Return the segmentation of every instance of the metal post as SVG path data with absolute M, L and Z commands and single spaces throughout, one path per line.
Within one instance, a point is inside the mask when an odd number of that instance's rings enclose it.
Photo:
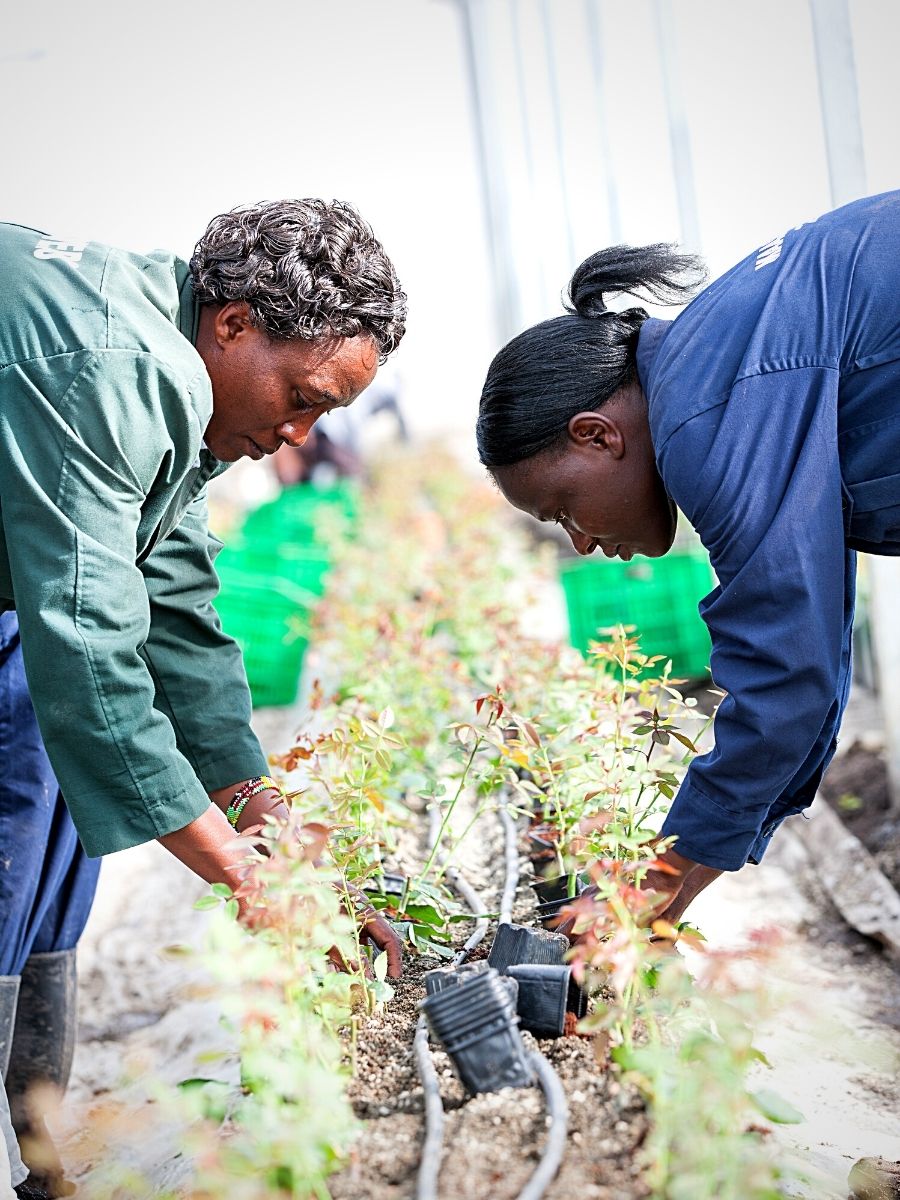
M 832 203 L 836 207 L 862 196 L 866 193 L 864 152 L 848 0 L 810 0 L 810 6 Z
M 490 92 L 490 74 L 483 61 L 483 39 L 476 28 L 477 11 L 485 0 L 457 0 L 463 21 L 464 49 L 473 107 L 473 119 L 479 163 L 479 173 L 492 267 L 496 318 L 501 338 L 506 339 L 519 330 L 521 322 L 512 252 L 509 241 L 506 192 L 502 162 L 497 170 L 492 168 L 499 154 L 500 139 L 495 128 Z
M 528 95 L 529 91 L 526 80 L 523 59 L 521 26 L 519 18 L 520 0 L 509 0 L 509 11 L 515 62 L 516 81 L 519 111 L 521 119 L 521 133 L 530 193 L 529 200 L 529 207 L 532 226 L 534 222 L 535 201 L 537 192 L 537 176 L 535 168 L 532 141 L 530 105 Z M 533 252 L 535 256 L 538 275 L 539 296 L 543 304 L 549 293 L 546 275 L 544 255 L 539 238 L 535 237 Z
M 610 244 L 619 244 L 622 239 L 622 226 L 619 199 L 612 163 L 611 147 L 607 122 L 604 90 L 605 68 L 605 59 L 601 12 L 597 0 L 584 0 L 585 13 L 588 29 L 596 99 L 599 156 L 607 200 Z
M 695 253 L 702 250 L 699 218 L 694 181 L 689 129 L 681 89 L 675 45 L 675 19 L 671 0 L 654 0 L 653 6 L 667 115 L 681 231 L 682 244 Z
M 542 0 L 540 9 L 544 38 L 556 154 L 566 242 L 570 270 L 575 267 L 575 252 L 569 195 L 568 178 L 564 150 L 564 138 L 557 67 L 550 0 Z

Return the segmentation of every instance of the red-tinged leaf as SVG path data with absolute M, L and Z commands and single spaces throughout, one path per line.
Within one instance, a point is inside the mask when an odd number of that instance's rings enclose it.
M 668 733 L 686 748 L 690 750 L 694 753 L 699 753 L 698 749 L 692 740 L 682 733 L 674 729 L 669 729 Z
M 681 872 L 661 858 L 657 858 L 644 864 L 648 869 L 672 876 L 680 876 Z
M 540 738 L 536 729 L 533 724 L 527 721 L 522 721 L 521 726 L 522 730 L 528 740 L 533 746 L 538 747 L 541 745 Z
M 482 695 L 477 697 L 475 703 L 475 708 L 476 714 L 480 714 L 482 708 L 484 704 L 487 699 L 487 695 Z
M 581 819 L 578 828 L 584 835 L 604 828 L 615 819 L 615 813 L 611 810 L 603 810 L 603 811 Z

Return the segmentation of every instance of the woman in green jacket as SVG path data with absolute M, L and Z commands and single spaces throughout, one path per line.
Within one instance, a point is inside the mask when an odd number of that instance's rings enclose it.
M 292 200 L 251 206 L 213 219 L 188 265 L 165 252 L 138 256 L 92 242 L 73 243 L 18 226 L 0 225 L 0 265 L 5 284 L 0 319 L 0 845 L 6 868 L 0 875 L 0 1057 L 18 1129 L 41 1140 L 20 1103 L 25 1090 L 42 1077 L 65 1086 L 74 1032 L 74 948 L 91 908 L 98 856 L 155 839 L 207 882 L 234 882 L 233 827 L 242 830 L 283 807 L 279 792 L 265 784 L 266 759 L 250 727 L 250 700 L 238 646 L 223 633 L 213 608 L 217 543 L 207 529 L 206 482 L 242 456 L 260 460 L 283 444 L 301 446 L 318 416 L 353 402 L 403 336 L 406 306 L 394 269 L 367 223 L 347 204 Z M 29 1175 L 10 1140 L 11 1184 L 21 1198 L 67 1194 L 59 1166 Z M 383 921 L 365 918 L 364 933 L 388 952 L 391 974 L 400 973 L 399 943 Z

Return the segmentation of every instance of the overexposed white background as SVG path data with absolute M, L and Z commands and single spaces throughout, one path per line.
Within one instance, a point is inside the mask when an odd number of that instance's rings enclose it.
M 410 299 L 409 333 L 395 360 L 413 430 L 446 433 L 474 456 L 472 428 L 485 367 L 499 344 L 460 11 L 454 0 L 267 0 L 254 6 L 229 0 L 156 0 L 152 5 L 98 0 L 4 2 L 0 51 L 0 101 L 4 115 L 0 218 L 142 250 L 162 246 L 187 256 L 210 216 L 235 204 L 290 195 L 337 197 L 357 203 L 393 258 Z M 650 0 L 595 0 L 602 31 L 603 76 L 599 87 L 580 0 L 481 0 L 482 54 L 491 76 L 496 144 L 487 152 L 503 155 L 508 234 L 521 274 L 521 319 L 528 322 L 559 311 L 559 293 L 580 258 L 618 236 L 632 243 L 680 238 L 661 66 Z M 674 52 L 693 165 L 700 244 L 714 275 L 774 235 L 831 207 L 808 0 L 674 0 Z M 896 52 L 900 39 L 900 6 L 892 0 L 850 0 L 869 193 L 900 186 L 900 140 L 896 135 Z M 570 233 L 557 216 L 561 188 L 569 198 Z M 557 120 L 549 100 L 549 73 L 555 74 L 560 100 Z M 609 213 L 607 182 L 613 179 L 619 219 Z M 597 140 L 598 105 L 602 109 L 607 145 Z M 549 16 L 553 49 L 545 50 Z

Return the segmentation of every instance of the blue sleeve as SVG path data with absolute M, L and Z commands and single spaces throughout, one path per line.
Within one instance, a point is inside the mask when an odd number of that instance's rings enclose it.
M 759 374 L 739 381 L 721 405 L 688 421 L 658 454 L 664 482 L 707 546 L 720 585 L 700 604 L 712 638 L 711 670 L 714 683 L 726 693 L 715 718 L 715 749 L 692 763 L 661 831 L 677 835 L 680 854 L 711 867 L 733 871 L 759 858 L 778 822 L 809 803 L 833 749 L 849 685 L 856 556 L 846 549 L 837 440 L 837 370 L 810 367 Z

